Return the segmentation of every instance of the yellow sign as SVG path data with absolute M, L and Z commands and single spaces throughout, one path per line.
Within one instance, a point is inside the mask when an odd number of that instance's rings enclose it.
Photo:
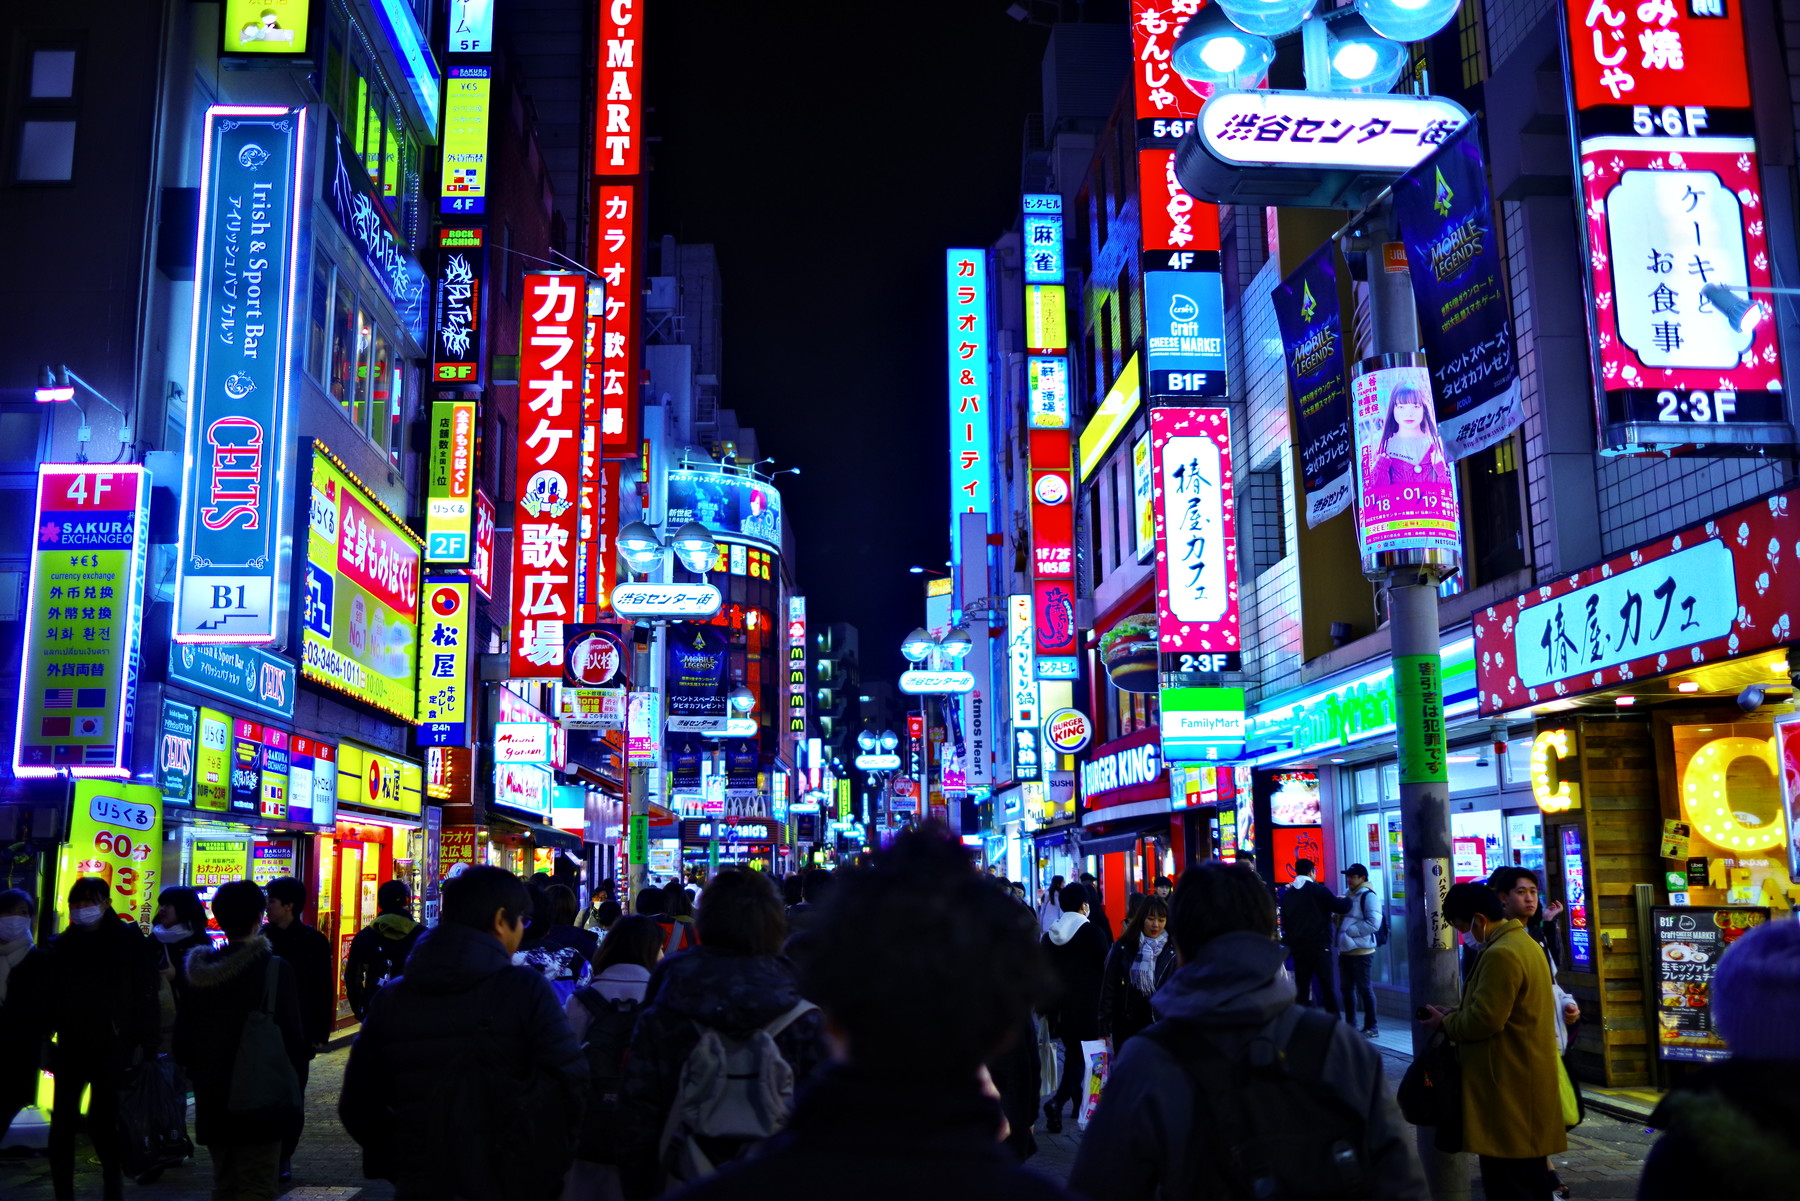
M 1531 754 L 1530 769 L 1533 797 L 1543 813 L 1558 813 L 1580 808 L 1579 786 L 1562 778 L 1556 764 L 1573 756 L 1573 731 L 1568 728 L 1542 730 L 1534 739 Z
M 441 213 L 448 215 L 477 215 L 485 212 L 485 186 L 487 179 L 491 68 L 484 66 L 454 66 L 449 68 L 445 81 L 441 194 Z
M 191 844 L 189 884 L 196 888 L 212 888 L 248 877 L 249 843 L 238 839 L 196 839 Z
M 195 755 L 194 804 L 196 809 L 215 812 L 229 811 L 231 722 L 225 714 L 203 707 L 199 711 L 199 729 Z
M 312 0 L 225 0 L 222 31 L 223 49 L 226 54 L 284 55 L 302 55 L 308 50 L 308 20 Z
M 1118 377 L 1088 421 L 1079 438 L 1079 470 L 1081 479 L 1084 483 L 1098 466 L 1118 436 L 1129 424 L 1141 404 L 1141 381 L 1138 355 L 1134 354 L 1127 362 Z
M 110 884 L 113 909 L 148 929 L 156 914 L 162 859 L 162 797 L 159 787 L 82 779 L 76 780 L 68 841 L 62 845 L 58 877 L 63 883 L 55 904 L 57 930 L 67 926 L 67 886 L 79 877 L 98 877 Z
M 1733 854 L 1746 854 L 1782 847 L 1786 841 L 1785 823 L 1778 817 L 1762 823 L 1744 820 L 1754 816 L 1731 804 L 1728 770 L 1740 759 L 1760 761 L 1772 781 L 1780 781 L 1782 771 L 1773 738 L 1754 738 L 1734 736 L 1709 740 L 1692 755 L 1681 775 L 1681 801 L 1687 821 L 1716 846 Z
M 1026 340 L 1028 350 L 1033 353 L 1058 352 L 1067 350 L 1066 294 L 1064 285 L 1033 284 L 1026 287 Z
M 423 770 L 420 764 L 347 742 L 339 747 L 338 798 L 340 803 L 393 812 L 416 817 L 422 813 Z

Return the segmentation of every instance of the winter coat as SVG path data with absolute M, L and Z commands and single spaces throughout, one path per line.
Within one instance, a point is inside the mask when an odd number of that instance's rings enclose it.
M 1382 917 L 1380 900 L 1373 888 L 1366 885 L 1351 891 L 1342 899 L 1348 906 L 1339 929 L 1337 947 L 1340 954 L 1375 950 Z
M 1042 943 L 1060 986 L 1058 997 L 1045 1012 L 1051 1021 L 1053 1033 L 1059 1038 L 1089 1040 L 1099 1038 L 1099 998 L 1109 944 L 1101 931 L 1079 912 L 1066 912 L 1043 938 Z
M 1019 1161 L 1029 1159 L 1038 1149 L 1033 1130 L 1044 1093 L 1041 1064 L 1036 1036 L 1036 1023 L 1028 1017 L 1019 1026 L 1011 1043 L 987 1063 L 990 1075 L 1001 1098 L 1001 1104 L 1009 1125 L 1009 1133 L 1005 1143 Z
M 1194 1140 L 1194 1084 L 1189 1074 L 1157 1039 L 1133 1038 L 1115 1059 L 1097 1111 L 1082 1140 L 1069 1181 L 1071 1190 L 1093 1201 L 1150 1201 L 1162 1189 L 1179 1189 L 1188 1178 L 1190 1153 L 1211 1154 L 1214 1149 Z M 1284 1041 L 1301 1015 L 1292 983 L 1280 974 L 1286 954 L 1280 945 L 1255 933 L 1224 934 L 1201 946 L 1196 958 L 1179 968 L 1151 1000 L 1156 1017 L 1197 1024 L 1228 1056 L 1269 1025 L 1277 1042 Z M 1414 1130 L 1402 1120 L 1385 1081 L 1379 1051 L 1345 1024 L 1337 1024 L 1324 1060 L 1322 1083 L 1365 1116 L 1364 1157 L 1379 1185 L 1372 1201 L 1428 1201 L 1429 1195 L 1414 1147 Z
M 590 981 L 590 986 L 606 1001 L 633 1001 L 642 1004 L 650 979 L 650 970 L 636 964 L 615 963 Z M 565 1006 L 565 1015 L 570 1023 L 572 1032 L 578 1043 L 585 1041 L 590 1012 L 582 1002 L 571 995 Z
M 309 1047 L 329 1043 L 337 1011 L 332 975 L 333 955 L 330 941 L 322 932 L 295 919 L 285 929 L 269 924 L 263 932 L 275 954 L 292 966 L 300 1004 L 303 1028 Z
M 1048 934 L 1051 929 L 1061 917 L 1062 911 L 1057 897 L 1046 894 L 1045 898 L 1038 907 L 1037 912 L 1040 929 L 1044 934 Z
M 364 1148 L 364 1175 L 392 1180 L 400 1198 L 554 1198 L 570 1162 L 588 1085 L 585 1062 L 548 981 L 531 968 L 515 966 L 496 936 L 444 921 L 419 939 L 402 978 L 372 996 L 346 1071 L 338 1112 L 348 1133 Z
M 4 1003 L 0 1003 L 0 1114 L 11 1114 L 29 1104 L 36 1095 L 38 1076 L 46 1055 L 50 1016 L 48 1007 L 49 967 L 47 951 L 31 943 L 28 937 L 17 941 L 27 945 L 0 944 L 7 966 Z
M 1139 955 L 1141 944 L 1137 937 L 1129 936 L 1113 944 L 1108 951 L 1099 1000 L 1098 1019 L 1100 1037 L 1112 1039 L 1115 1055 L 1123 1042 L 1139 1032 L 1154 1020 L 1149 1000 L 1131 981 L 1131 970 Z M 1176 956 L 1173 936 L 1165 936 L 1163 947 L 1156 959 L 1154 977 L 1157 988 L 1165 984 L 1174 969 Z
M 741 1038 L 781 1016 L 802 1000 L 792 964 L 784 957 L 740 955 L 704 948 L 662 960 L 653 973 L 627 1055 L 620 1132 L 620 1171 L 625 1194 L 631 1201 L 644 1201 L 659 1194 L 664 1182 L 659 1143 L 677 1094 L 682 1069 L 706 1026 Z M 826 1057 L 820 1014 L 814 1009 L 792 1022 L 775 1039 L 797 1082 L 805 1080 Z
M 1664 1131 L 1647 1156 L 1637 1195 L 1638 1201 L 1691 1201 L 1700 1197 L 1771 1198 L 1792 1195 L 1800 1181 L 1800 1092 L 1793 1087 L 1797 1064 L 1790 1060 L 1750 1060 L 1734 1058 L 1701 1068 L 1666 1094 L 1650 1118 L 1650 1125 Z
M 215 949 L 209 945 L 191 949 L 185 962 L 186 985 L 178 1012 L 174 1038 L 174 1054 L 192 1082 L 195 1099 L 197 1141 L 205 1145 L 240 1146 L 284 1138 L 299 1128 L 301 1110 L 283 1115 L 232 1113 L 228 1107 L 234 1068 L 248 1015 L 266 1004 L 268 972 L 276 976 L 274 1016 L 289 1058 L 298 1070 L 310 1057 L 294 972 L 291 964 L 273 955 L 268 939 L 259 935 Z
M 717 1175 L 674 1195 L 680 1201 L 763 1201 L 800 1191 L 815 1201 L 1070 1201 L 1070 1193 L 1049 1179 L 1023 1168 L 998 1139 L 1000 1106 L 971 1080 L 953 1085 L 927 1080 L 876 1076 L 848 1064 L 834 1064 L 799 1094 L 791 1124 L 754 1155 L 725 1166 Z
M 138 925 L 116 913 L 108 912 L 94 928 L 70 927 L 49 942 L 46 1005 L 50 1032 L 56 1034 L 52 1068 L 74 1070 L 89 1079 L 109 1079 L 123 1074 L 138 1058 L 153 1059 L 160 1046 L 160 1013 L 154 951 Z
M 1343 904 L 1328 887 L 1308 877 L 1300 876 L 1283 889 L 1278 899 L 1282 940 L 1292 950 L 1326 950 L 1332 945 L 1331 913 L 1344 911 Z
M 1542 951 L 1516 919 L 1497 922 L 1477 958 L 1458 1008 L 1443 1021 L 1444 1032 L 1458 1046 L 1466 1121 L 1464 1149 L 1479 1155 L 1503 1158 L 1536 1158 L 1568 1149 L 1560 1099 L 1556 1025 L 1562 1020 L 1556 1010 L 1549 968 Z
M 371 995 L 386 981 L 399 975 L 424 927 L 402 912 L 381 913 L 353 938 L 344 969 L 345 995 L 353 1013 L 360 1019 L 365 1014 Z

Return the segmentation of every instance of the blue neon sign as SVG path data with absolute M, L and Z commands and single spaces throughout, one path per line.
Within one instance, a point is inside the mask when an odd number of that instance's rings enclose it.
M 1023 218 L 1023 238 L 1024 278 L 1027 283 L 1062 283 L 1065 275 L 1065 250 L 1062 217 L 1058 214 L 1037 214 L 1027 211 Z
M 989 514 L 991 507 L 989 395 L 989 305 L 986 251 L 977 247 L 947 250 L 947 357 L 949 373 L 949 413 L 951 465 L 952 561 L 960 562 L 957 518 L 964 513 Z
M 1145 353 L 1150 396 L 1218 396 L 1227 395 L 1222 288 L 1220 273 L 1209 271 L 1146 271 L 1143 276 L 1145 292 Z

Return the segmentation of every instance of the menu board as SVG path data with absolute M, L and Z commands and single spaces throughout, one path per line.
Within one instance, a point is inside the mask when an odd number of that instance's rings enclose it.
M 1714 1031 L 1710 1006 L 1710 991 L 1719 960 L 1728 946 L 1747 931 L 1770 920 L 1768 909 L 1745 907 L 1684 907 L 1652 909 L 1658 991 L 1658 1041 L 1660 1058 L 1671 1060 L 1706 1061 L 1728 1058 L 1729 1052 L 1723 1039 Z

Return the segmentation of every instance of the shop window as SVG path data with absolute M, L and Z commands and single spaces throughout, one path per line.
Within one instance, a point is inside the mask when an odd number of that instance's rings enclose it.
M 1708 885 L 1689 887 L 1691 904 L 1760 905 L 1765 879 L 1779 889 L 1787 885 L 1787 833 L 1774 728 L 1770 721 L 1722 721 L 1672 726 L 1670 731 L 1675 765 L 1676 820 L 1688 826 L 1689 844 L 1683 857 L 1707 857 L 1709 864 Z
M 328 378 L 328 387 L 333 397 L 348 414 L 351 410 L 357 365 L 356 310 L 354 298 L 343 278 L 339 276 L 336 282 L 330 328 L 331 344 L 331 357 Z
M 1524 482 L 1519 458 L 1520 434 L 1516 431 L 1498 444 L 1459 461 L 1457 475 L 1464 529 L 1464 588 L 1479 586 L 1522 569 L 1529 563 L 1525 547 L 1525 524 L 1522 501 Z
M 1449 748 L 1448 762 L 1449 794 L 1455 795 L 1494 791 L 1498 783 L 1498 774 L 1490 744 L 1484 741 Z
M 77 50 L 70 47 L 47 46 L 30 50 L 15 135 L 14 179 L 22 183 L 63 183 L 72 181 L 77 127 Z
M 316 378 L 327 383 L 330 377 L 330 327 L 333 266 L 322 257 L 315 266 L 308 304 L 308 341 L 305 360 L 307 370 Z
M 1277 564 L 1287 553 L 1285 538 L 1285 499 L 1279 459 L 1273 458 L 1249 474 L 1247 494 L 1249 525 L 1250 574 L 1253 578 Z
M 342 123 L 343 110 L 343 91 L 345 79 L 345 60 L 341 22 L 334 18 L 327 44 L 321 92 L 324 101 Z
M 359 430 L 368 433 L 372 383 L 371 375 L 374 329 L 366 311 L 358 311 L 354 322 L 355 338 L 354 353 L 355 363 L 349 412 L 353 423 Z

